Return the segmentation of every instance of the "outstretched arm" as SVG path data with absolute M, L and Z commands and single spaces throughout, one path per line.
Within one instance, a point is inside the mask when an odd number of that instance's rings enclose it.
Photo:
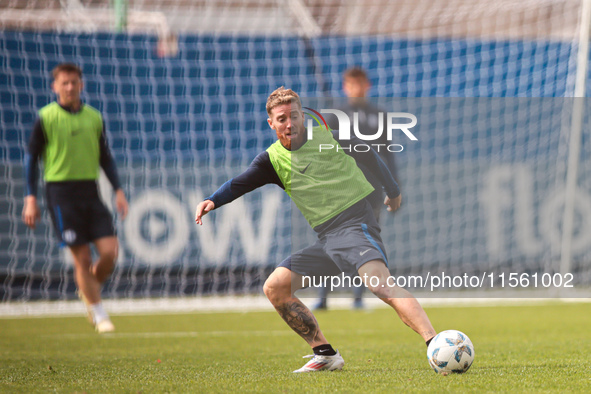
M 202 217 L 212 210 L 215 209 L 215 204 L 210 200 L 205 200 L 198 204 L 196 209 L 195 220 L 197 224 L 202 225 Z
M 199 204 L 196 209 L 195 219 L 196 223 L 202 225 L 202 217 L 212 210 L 229 203 L 245 194 L 262 186 L 271 183 L 276 184 L 283 188 L 284 187 L 281 182 L 271 163 L 269 156 L 267 152 L 263 152 L 256 157 L 246 171 L 234 178 L 226 182 L 214 193 Z

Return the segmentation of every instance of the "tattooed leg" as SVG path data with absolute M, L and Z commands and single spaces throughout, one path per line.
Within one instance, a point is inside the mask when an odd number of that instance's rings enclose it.
M 318 346 L 318 344 L 323 344 L 328 342 L 319 340 L 319 337 L 322 336 L 317 321 L 309 309 L 298 299 L 294 297 L 290 300 L 280 305 L 275 306 L 275 308 L 279 314 L 288 325 L 309 344 L 313 346 Z
M 290 327 L 307 342 L 310 346 L 314 347 L 328 343 L 320 329 L 316 319 L 312 313 L 298 298 L 294 296 L 295 291 L 301 288 L 300 276 L 283 267 L 279 267 L 271 274 L 265 283 L 264 288 L 264 292 L 279 314 Z

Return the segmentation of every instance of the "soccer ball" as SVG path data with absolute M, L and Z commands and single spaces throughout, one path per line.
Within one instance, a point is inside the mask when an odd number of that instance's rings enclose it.
M 473 363 L 475 355 L 474 347 L 468 336 L 461 332 L 456 330 L 446 330 L 436 335 L 429 344 L 427 351 L 427 356 L 429 363 L 436 373 L 446 375 L 451 372 L 458 373 L 462 373 L 467 371 Z

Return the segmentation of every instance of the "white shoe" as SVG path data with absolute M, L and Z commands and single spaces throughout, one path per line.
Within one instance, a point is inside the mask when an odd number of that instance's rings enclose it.
M 297 370 L 293 371 L 294 373 L 313 372 L 327 370 L 325 371 L 341 370 L 345 364 L 344 360 L 340 354 L 337 349 L 337 354 L 332 356 L 312 355 L 305 356 L 302 358 L 313 358 L 306 363 L 303 367 Z
M 112 322 L 108 319 L 105 319 L 96 324 L 95 329 L 96 327 L 96 331 L 100 334 L 106 333 L 110 333 L 115 331 L 115 327 Z

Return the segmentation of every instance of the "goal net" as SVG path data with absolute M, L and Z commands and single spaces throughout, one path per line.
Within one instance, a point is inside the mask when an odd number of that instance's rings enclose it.
M 43 217 L 36 230 L 27 230 L 20 218 L 25 186 L 23 162 L 27 143 L 37 110 L 52 100 L 50 72 L 58 62 L 75 62 L 83 68 L 85 85 L 83 100 L 103 112 L 109 140 L 130 204 L 129 218 L 117 224 L 121 245 L 118 266 L 102 292 L 106 298 L 172 297 L 194 295 L 260 293 L 265 277 L 291 252 L 293 231 L 290 202 L 280 189 L 269 185 L 205 217 L 203 227 L 194 226 L 193 216 L 196 204 L 241 171 L 276 139 L 266 122 L 265 102 L 269 93 L 279 86 L 288 86 L 321 107 L 325 97 L 342 98 L 342 72 L 353 65 L 365 68 L 373 85 L 369 95 L 388 112 L 402 107 L 418 113 L 417 140 L 396 156 L 404 200 L 400 213 L 385 219 L 382 234 L 394 275 L 465 272 L 482 277 L 493 273 L 497 285 L 500 273 L 559 274 L 570 129 L 582 13 L 581 0 L 417 0 L 300 0 L 130 1 L 84 0 L 39 1 L 1 0 L 0 15 L 0 167 L 4 178 L 0 186 L 0 295 L 3 301 L 75 298 L 71 257 L 57 244 L 40 191 Z M 571 270 L 575 286 L 590 285 L 591 235 L 590 149 L 588 119 L 584 116 L 576 191 Z M 101 178 L 101 192 L 112 209 L 110 185 Z

